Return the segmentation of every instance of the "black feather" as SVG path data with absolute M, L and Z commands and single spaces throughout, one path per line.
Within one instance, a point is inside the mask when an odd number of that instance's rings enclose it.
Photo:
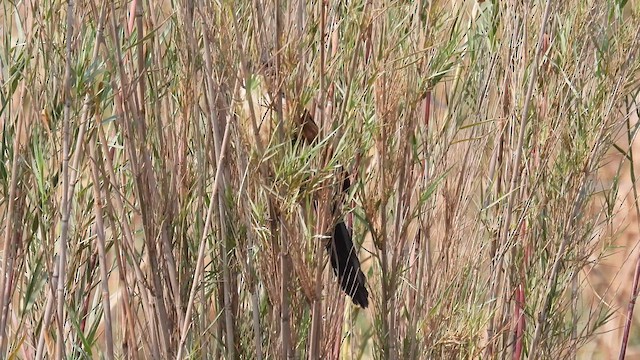
M 332 241 L 328 242 L 326 248 L 330 255 L 331 264 L 334 272 L 339 279 L 341 287 L 345 293 L 351 297 L 354 304 L 361 306 L 363 308 L 367 308 L 368 304 L 368 291 L 366 288 L 366 280 L 365 276 L 361 270 L 359 260 L 349 232 L 344 222 L 342 221 L 336 224 Z

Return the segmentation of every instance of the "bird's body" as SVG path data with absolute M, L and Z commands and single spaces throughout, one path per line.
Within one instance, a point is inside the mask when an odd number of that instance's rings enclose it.
M 339 221 L 335 226 L 332 239 L 327 243 L 326 248 L 329 254 L 334 274 L 339 278 L 341 287 L 344 292 L 352 298 L 353 303 L 367 309 L 368 303 L 368 291 L 366 287 L 366 279 L 361 269 L 357 253 L 352 241 L 351 235 L 346 225 L 343 221 Z
M 335 214 L 335 224 L 333 228 L 333 235 L 325 244 L 334 274 L 338 277 L 342 290 L 351 297 L 354 304 L 366 308 L 369 302 L 365 276 L 361 269 L 356 249 L 353 243 L 350 231 L 339 214 Z M 254 127 L 251 112 L 255 113 L 256 125 L 258 131 L 259 139 L 253 140 L 262 141 L 263 147 L 272 141 L 275 130 L 275 120 L 274 101 L 264 92 L 264 88 L 260 86 L 246 88 L 241 95 L 247 100 L 250 97 L 253 108 L 253 112 L 249 107 L 248 101 L 245 101 L 245 113 L 240 120 L 243 128 L 251 134 Z M 284 123 L 290 127 L 287 133 L 300 135 L 302 141 L 295 141 L 300 144 L 311 144 L 317 141 L 318 133 L 318 127 L 313 118 L 311 109 L 292 109 L 288 107 L 286 100 L 282 98 L 282 114 L 285 119 Z M 339 204 L 343 197 L 337 188 L 332 207 L 335 210 L 340 208 Z M 341 190 L 344 192 L 348 191 L 349 183 L 346 179 Z M 250 134 L 247 138 L 253 138 Z

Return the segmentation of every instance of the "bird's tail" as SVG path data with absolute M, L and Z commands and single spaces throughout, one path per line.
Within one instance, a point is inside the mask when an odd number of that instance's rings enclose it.
M 344 222 L 341 221 L 336 224 L 332 240 L 326 246 L 328 252 L 329 252 L 331 264 L 334 272 L 339 279 L 341 287 L 345 293 L 351 297 L 354 304 L 361 306 L 363 308 L 367 308 L 368 304 L 368 291 L 366 287 L 366 280 L 365 276 L 361 270 L 359 260 L 349 232 Z

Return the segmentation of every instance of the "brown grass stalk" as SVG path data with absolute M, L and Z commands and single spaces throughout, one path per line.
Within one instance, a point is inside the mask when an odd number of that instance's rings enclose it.
M 204 259 L 206 244 L 206 240 L 209 234 L 209 229 L 215 203 L 214 199 L 218 191 L 225 157 L 230 127 L 230 122 L 227 122 L 221 146 L 221 151 L 216 162 L 217 166 L 211 199 L 207 212 L 205 220 L 203 233 L 199 247 L 197 260 L 189 297 L 185 314 L 185 320 L 181 327 L 180 340 L 176 357 L 177 360 L 182 359 L 182 355 L 189 327 L 191 323 L 191 313 L 193 310 L 195 296 L 199 286 L 199 279 L 204 266 Z
M 102 194 L 99 187 L 100 181 L 96 163 L 98 160 L 96 154 L 95 143 L 91 142 L 89 145 L 91 168 L 93 183 L 94 204 L 96 220 L 96 240 L 98 251 L 101 282 L 102 302 L 104 314 L 105 327 L 106 359 L 114 359 L 113 344 L 113 334 L 111 314 L 110 292 L 108 285 L 109 284 L 108 265 L 106 251 L 106 239 L 103 218 L 104 216 L 102 208 L 103 207 Z
M 0 354 L 6 353 L 7 335 L 6 328 L 8 309 L 10 303 L 9 292 L 4 289 L 8 287 L 10 278 L 8 272 L 9 271 L 7 258 L 13 246 L 13 235 L 16 230 L 14 229 L 15 215 L 15 209 L 18 179 L 18 163 L 23 127 L 23 117 L 18 117 L 16 124 L 16 134 L 13 140 L 13 150 L 11 168 L 11 181 L 9 191 L 9 199 L 5 216 L 5 228 L 3 248 L 3 260 L 0 264 L 0 350 Z
M 626 319 L 619 354 L 619 360 L 622 360 L 626 358 L 626 352 L 629 340 L 634 310 L 637 298 L 640 291 L 640 256 L 636 259 L 636 264 L 631 291 L 632 295 L 628 305 Z M 632 189 L 634 198 L 639 199 L 636 183 L 637 179 L 635 174 L 633 152 L 630 148 L 628 152 L 630 171 L 630 175 L 633 186 Z M 632 134 L 631 127 L 627 119 L 627 131 L 629 144 L 632 144 L 636 133 Z M 640 218 L 640 207 L 637 200 L 634 203 L 634 208 L 637 216 Z
M 529 110 L 537 77 L 540 64 L 540 58 L 542 54 L 543 40 L 546 30 L 551 8 L 551 1 L 546 1 L 544 13 L 541 21 L 536 51 L 522 110 L 522 115 L 513 164 L 511 178 L 508 192 L 504 218 L 500 235 L 501 248 L 509 242 L 509 235 L 516 189 L 520 185 L 521 171 L 522 153 L 524 149 L 525 136 L 529 120 Z M 498 290 L 498 275 L 501 271 L 503 261 L 502 256 L 503 252 L 499 250 L 497 259 L 492 259 L 494 266 L 493 273 L 496 277 L 493 280 L 493 286 L 491 294 L 492 299 L 491 304 L 497 304 Z M 490 319 L 487 334 L 488 342 L 485 354 L 488 358 L 493 357 L 494 325 L 494 319 Z
M 64 105 L 63 135 L 62 142 L 62 175 L 61 226 L 61 233 L 58 243 L 58 274 L 56 299 L 57 301 L 57 312 L 58 336 L 56 340 L 56 359 L 61 359 L 65 357 L 64 339 L 65 337 L 63 327 L 65 320 L 65 299 L 66 277 L 67 255 L 67 243 L 69 239 L 70 197 L 70 180 L 69 175 L 70 145 L 70 130 L 72 98 L 71 86 L 72 46 L 72 41 L 74 34 L 74 16 L 75 6 L 73 0 L 67 2 L 67 18 L 65 79 L 64 92 L 65 96 Z

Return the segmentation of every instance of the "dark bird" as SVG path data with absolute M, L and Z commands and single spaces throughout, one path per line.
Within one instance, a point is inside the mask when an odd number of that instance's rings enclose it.
M 330 257 L 330 263 L 343 291 L 352 298 L 353 303 L 366 309 L 369 302 L 365 276 L 361 269 L 360 262 L 349 230 L 339 214 L 335 214 L 337 221 L 334 228 L 332 237 L 325 246 Z M 290 114 L 301 114 L 297 116 L 291 116 L 293 128 L 292 140 L 295 145 L 303 143 L 310 144 L 315 143 L 318 137 L 319 129 L 310 112 L 302 107 L 298 107 L 285 112 Z M 339 208 L 344 196 L 337 190 L 332 205 L 334 212 Z M 268 121 L 262 128 L 261 135 L 266 134 L 267 136 L 262 143 L 268 143 L 268 137 L 273 131 Z M 346 175 L 342 188 L 342 192 L 348 192 L 350 184 Z M 270 111 L 274 110 L 273 101 L 267 101 L 266 110 Z M 256 98 L 253 103 L 260 103 Z M 284 104 L 284 97 L 281 93 L 283 102 Z
M 366 278 L 361 268 L 356 249 L 353 243 L 351 233 L 342 219 L 338 216 L 338 221 L 334 227 L 333 236 L 326 244 L 326 248 L 329 255 L 334 274 L 338 277 L 342 290 L 351 297 L 353 303 L 364 308 L 368 308 L 368 291 L 366 287 Z M 309 112 L 305 110 L 298 124 L 302 126 L 301 133 L 304 139 L 309 143 L 313 142 L 317 136 L 318 132 L 318 128 Z M 340 194 L 336 194 L 333 205 L 334 212 L 344 197 Z M 347 193 L 350 187 L 350 183 L 347 176 L 345 176 L 342 188 L 343 193 Z
M 342 290 L 352 298 L 353 303 L 367 309 L 368 303 L 368 291 L 366 287 L 366 280 L 365 276 L 361 270 L 360 263 L 349 231 L 343 221 L 339 221 L 336 225 L 333 234 L 333 238 L 327 243 L 326 248 L 330 255 L 330 259 L 334 274 L 339 278 Z

